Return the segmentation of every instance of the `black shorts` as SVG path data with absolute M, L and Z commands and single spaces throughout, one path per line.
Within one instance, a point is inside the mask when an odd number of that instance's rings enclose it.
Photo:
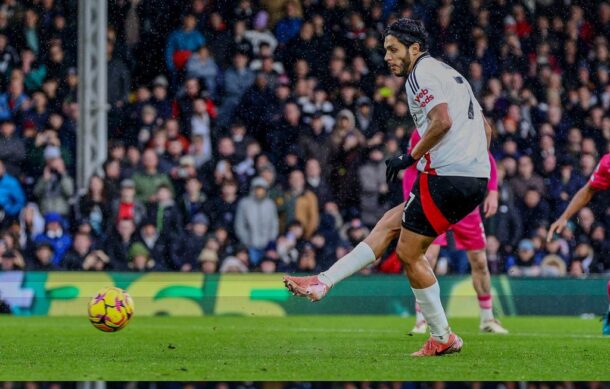
M 488 179 L 484 178 L 453 176 L 439 176 L 420 173 L 417 178 L 406 202 L 402 218 L 402 226 L 411 231 L 426 236 L 435 237 L 447 231 L 450 226 L 458 222 L 470 213 L 484 200 L 487 189 Z

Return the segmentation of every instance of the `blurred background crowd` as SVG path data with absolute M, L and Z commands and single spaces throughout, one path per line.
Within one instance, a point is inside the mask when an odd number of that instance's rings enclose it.
M 491 272 L 528 276 L 583 274 L 610 272 L 610 196 L 600 193 L 552 243 L 545 243 L 546 230 L 592 173 L 601 155 L 610 151 L 610 3 L 606 1 L 406 0 L 110 0 L 107 40 L 109 157 L 83 189 L 75 185 L 78 100 L 76 0 L 0 0 L 0 253 L 2 270 L 96 270 L 213 272 L 314 272 L 326 268 L 360 242 L 386 210 L 402 201 L 401 184 L 386 185 L 384 159 L 405 151 L 414 125 L 407 108 L 403 80 L 390 75 L 383 60 L 383 28 L 398 17 L 406 16 L 423 20 L 430 34 L 431 54 L 465 74 L 495 131 L 491 150 L 498 163 L 499 213 L 485 221 Z M 468 272 L 465 254 L 454 249 L 450 235 L 436 270 L 439 274 Z M 400 273 L 401 269 L 390 252 L 364 272 Z

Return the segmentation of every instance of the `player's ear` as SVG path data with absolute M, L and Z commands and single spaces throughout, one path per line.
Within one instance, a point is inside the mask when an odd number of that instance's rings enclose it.
M 419 51 L 417 50 L 416 46 L 418 46 L 420 45 L 416 43 L 412 43 L 408 46 L 407 47 L 407 52 L 409 55 L 409 57 L 413 57 L 416 56 Z
M 412 56 L 416 56 L 421 50 L 420 50 L 421 48 L 419 43 L 412 43 L 407 49 L 410 55 Z

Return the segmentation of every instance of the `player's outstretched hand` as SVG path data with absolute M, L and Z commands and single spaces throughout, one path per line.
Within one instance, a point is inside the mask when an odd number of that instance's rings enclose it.
M 547 242 L 550 242 L 553 238 L 554 233 L 560 233 L 567 224 L 567 220 L 561 218 L 559 219 L 553 223 L 551 225 L 547 234 Z
M 401 155 L 390 158 L 385 161 L 386 167 L 386 180 L 388 184 L 395 182 L 399 171 L 407 168 L 417 161 L 409 154 L 403 154 Z

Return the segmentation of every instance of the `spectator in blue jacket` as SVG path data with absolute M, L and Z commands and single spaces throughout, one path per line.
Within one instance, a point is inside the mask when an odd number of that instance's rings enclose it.
M 37 246 L 43 243 L 47 243 L 52 246 L 54 254 L 52 261 L 54 266 L 59 267 L 63 259 L 64 254 L 69 250 L 72 244 L 72 239 L 66 230 L 64 230 L 65 225 L 65 221 L 59 213 L 52 212 L 45 214 L 45 232 L 39 235 L 34 239 Z
M 0 94 L 0 120 L 11 120 L 21 112 L 26 110 L 29 106 L 29 98 L 24 92 L 23 80 L 19 78 L 10 79 L 9 89 L 4 93 Z
M 275 35 L 279 44 L 284 45 L 293 38 L 299 34 L 303 20 L 299 15 L 298 4 L 295 0 L 289 0 L 285 6 L 285 17 L 280 20 L 275 27 Z
M 0 159 L 0 206 L 5 215 L 12 219 L 18 215 L 25 204 L 25 196 L 19 181 L 14 177 L 7 173 L 3 161 Z
M 183 27 L 174 31 L 170 34 L 167 42 L 165 56 L 166 54 L 166 63 L 168 70 L 172 73 L 183 70 L 191 54 L 200 47 L 205 44 L 205 38 L 199 31 L 195 30 L 197 22 L 195 16 L 191 14 L 186 14 L 183 19 Z
M 233 61 L 233 66 L 226 71 L 224 75 L 224 91 L 223 102 L 219 109 L 217 124 L 222 127 L 229 127 L 233 114 L 245 92 L 251 87 L 255 80 L 255 73 L 247 67 L 248 61 L 247 54 L 239 51 L 234 54 Z

